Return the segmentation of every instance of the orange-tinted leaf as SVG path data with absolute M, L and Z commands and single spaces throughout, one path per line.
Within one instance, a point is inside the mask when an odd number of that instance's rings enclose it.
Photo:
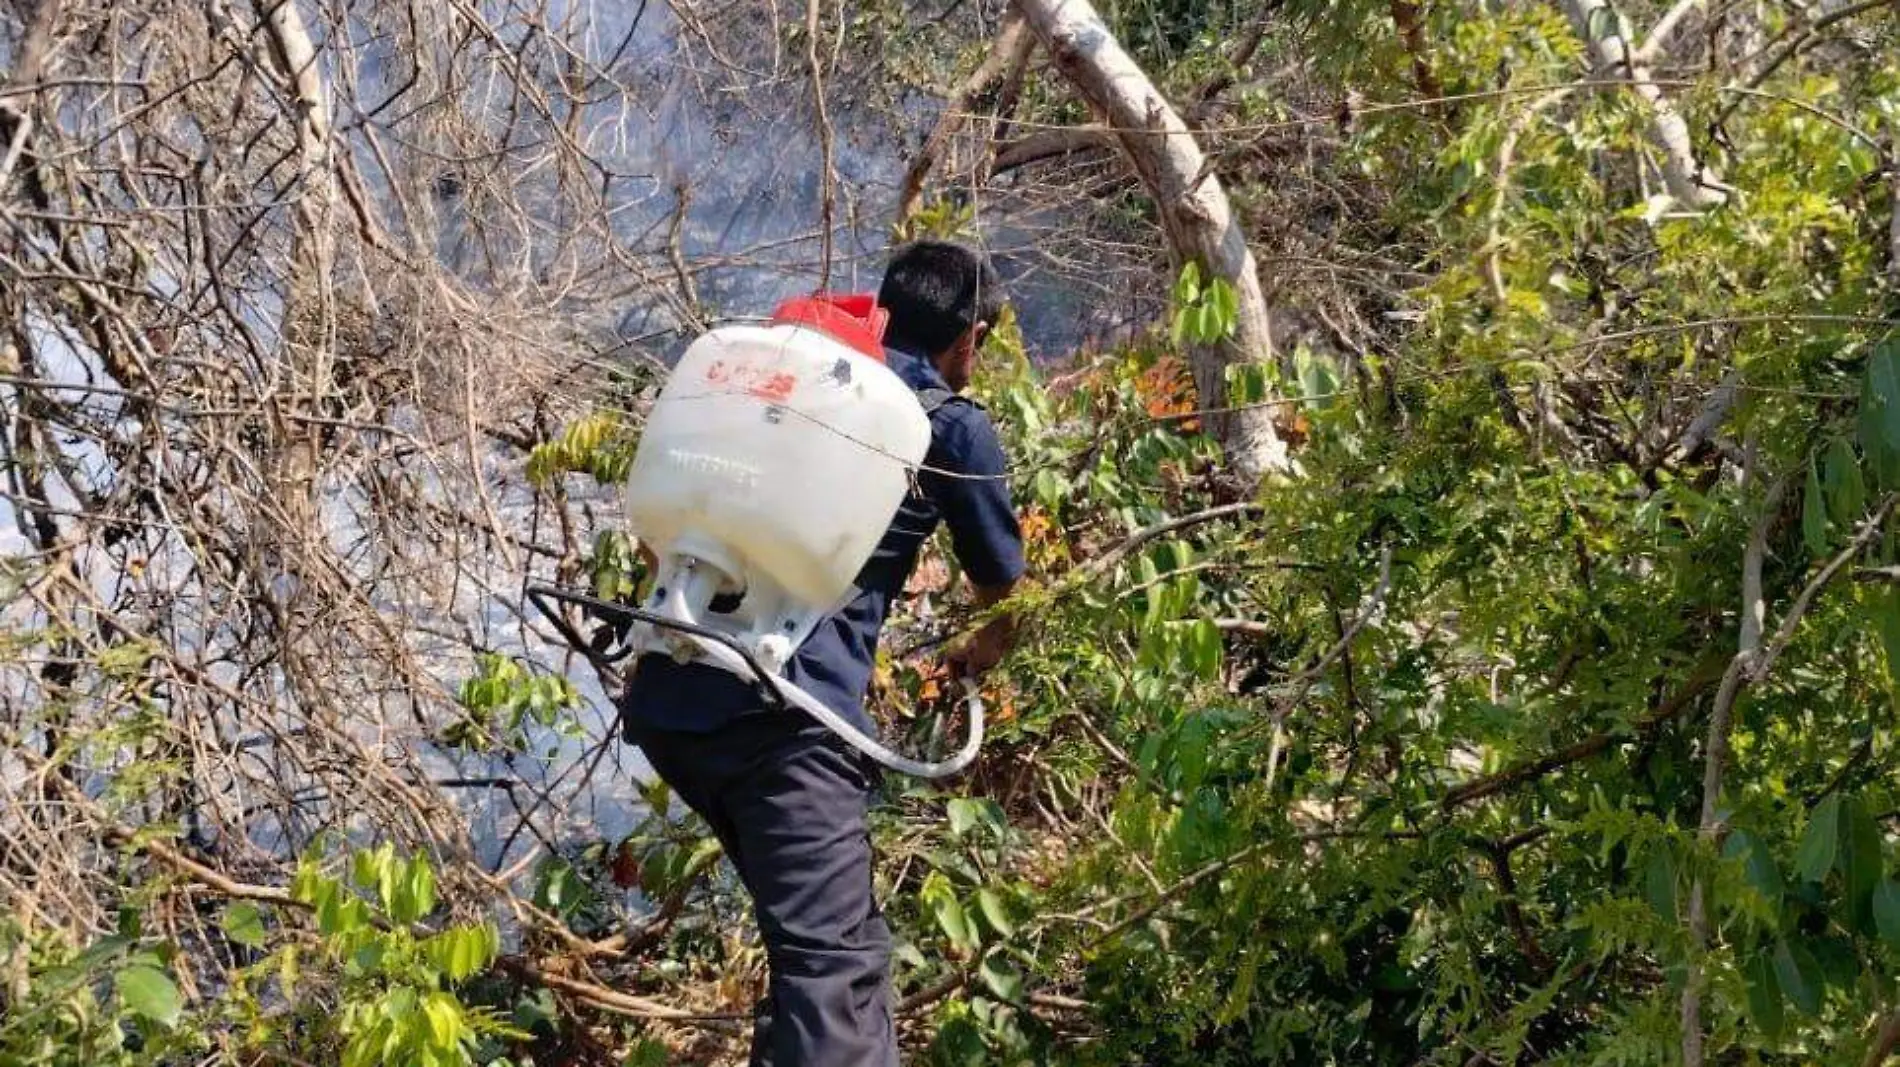
M 641 862 L 632 847 L 631 839 L 620 842 L 614 853 L 611 865 L 611 874 L 613 882 L 618 886 L 625 889 L 637 888 L 641 883 Z
M 1302 447 L 1310 438 L 1311 424 L 1304 412 L 1296 408 L 1281 406 L 1277 410 L 1273 420 L 1283 439 L 1290 448 Z
M 1199 431 L 1199 420 L 1177 418 L 1197 410 L 1193 379 L 1184 363 L 1174 356 L 1163 356 L 1137 377 L 1134 388 L 1148 416 L 1158 419 L 1178 419 L 1179 428 L 1188 433 Z

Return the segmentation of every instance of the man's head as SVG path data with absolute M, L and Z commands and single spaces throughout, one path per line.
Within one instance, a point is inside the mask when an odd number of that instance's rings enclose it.
M 952 389 L 961 390 L 969 384 L 977 349 L 1002 309 L 1002 293 L 999 279 L 987 256 L 964 245 L 927 239 L 900 247 L 889 262 L 877 301 L 890 315 L 885 342 L 929 358 Z

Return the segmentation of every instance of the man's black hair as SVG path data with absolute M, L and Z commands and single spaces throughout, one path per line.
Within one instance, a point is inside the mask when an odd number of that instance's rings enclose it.
M 987 254 L 959 243 L 923 239 L 900 247 L 889 262 L 877 299 L 890 315 L 885 342 L 932 359 L 948 349 L 977 322 L 994 323 L 1001 312 L 1003 297 L 1000 280 Z

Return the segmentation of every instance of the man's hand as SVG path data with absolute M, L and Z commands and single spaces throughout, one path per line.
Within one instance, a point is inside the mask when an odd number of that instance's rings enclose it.
M 946 653 L 945 664 L 952 677 L 975 678 L 993 668 L 1013 647 L 1017 634 L 1016 619 L 1006 612 L 987 623 L 968 639 Z M 1005 586 L 974 586 L 977 607 L 981 610 L 991 607 L 1007 598 L 1017 585 L 1012 582 Z

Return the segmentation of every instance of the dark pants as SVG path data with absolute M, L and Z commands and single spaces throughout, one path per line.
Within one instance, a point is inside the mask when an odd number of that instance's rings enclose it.
M 685 733 L 630 726 L 628 733 L 664 781 L 711 826 L 751 896 L 769 961 L 770 985 L 755 1026 L 751 1063 L 760 1067 L 895 1067 L 897 1061 L 889 987 L 890 932 L 874 900 L 866 807 L 877 780 L 875 768 L 811 719 L 793 711 L 746 714 L 713 733 Z

